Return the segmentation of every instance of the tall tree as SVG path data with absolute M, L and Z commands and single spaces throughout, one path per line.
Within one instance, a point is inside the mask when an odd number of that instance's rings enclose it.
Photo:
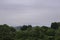
M 53 22 L 51 25 L 51 28 L 55 29 L 59 29 L 57 28 L 59 27 L 57 22 Z

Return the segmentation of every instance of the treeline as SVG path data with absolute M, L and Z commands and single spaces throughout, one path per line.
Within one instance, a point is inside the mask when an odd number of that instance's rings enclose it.
M 17 30 L 13 27 L 6 25 L 8 24 L 0 25 L 0 40 L 60 40 L 60 22 L 53 22 L 52 24 L 51 22 L 51 27 L 43 26 L 42 27 L 38 26 L 32 27 L 32 25 L 24 25 L 21 27 L 19 27 L 19 30 Z

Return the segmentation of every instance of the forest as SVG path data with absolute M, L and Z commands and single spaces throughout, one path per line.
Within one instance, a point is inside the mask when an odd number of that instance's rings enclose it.
M 0 25 L 0 40 L 60 40 L 60 22 L 52 22 L 50 27 L 44 26 L 38 26 L 38 25 L 33 27 L 32 25 L 24 25 L 20 27 L 16 28 L 12 26 L 10 26 L 6 24 Z

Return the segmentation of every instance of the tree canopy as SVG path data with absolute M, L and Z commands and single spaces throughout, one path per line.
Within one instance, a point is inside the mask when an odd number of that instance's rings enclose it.
M 40 27 L 42 26 L 34 26 L 34 27 L 31 25 L 24 25 L 20 27 L 19 26 L 19 30 L 15 29 L 13 29 L 15 28 L 7 25 L 8 24 L 0 25 L 0 40 L 60 40 L 60 22 L 53 22 L 52 24 L 51 22 L 51 27 L 44 26 Z

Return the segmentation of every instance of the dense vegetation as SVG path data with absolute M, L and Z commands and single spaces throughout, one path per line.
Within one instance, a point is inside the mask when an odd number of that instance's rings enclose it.
M 4 25 L 0 25 L 0 40 L 60 40 L 60 29 L 59 25 L 60 27 L 60 22 L 53 22 L 52 24 L 51 22 L 51 27 L 43 26 L 42 27 L 38 26 L 33 27 L 30 25 L 24 25 L 21 27 L 19 27 L 19 30 L 17 30 L 14 28 L 5 24 Z M 18 29 L 18 28 L 17 27 L 17 29 Z

